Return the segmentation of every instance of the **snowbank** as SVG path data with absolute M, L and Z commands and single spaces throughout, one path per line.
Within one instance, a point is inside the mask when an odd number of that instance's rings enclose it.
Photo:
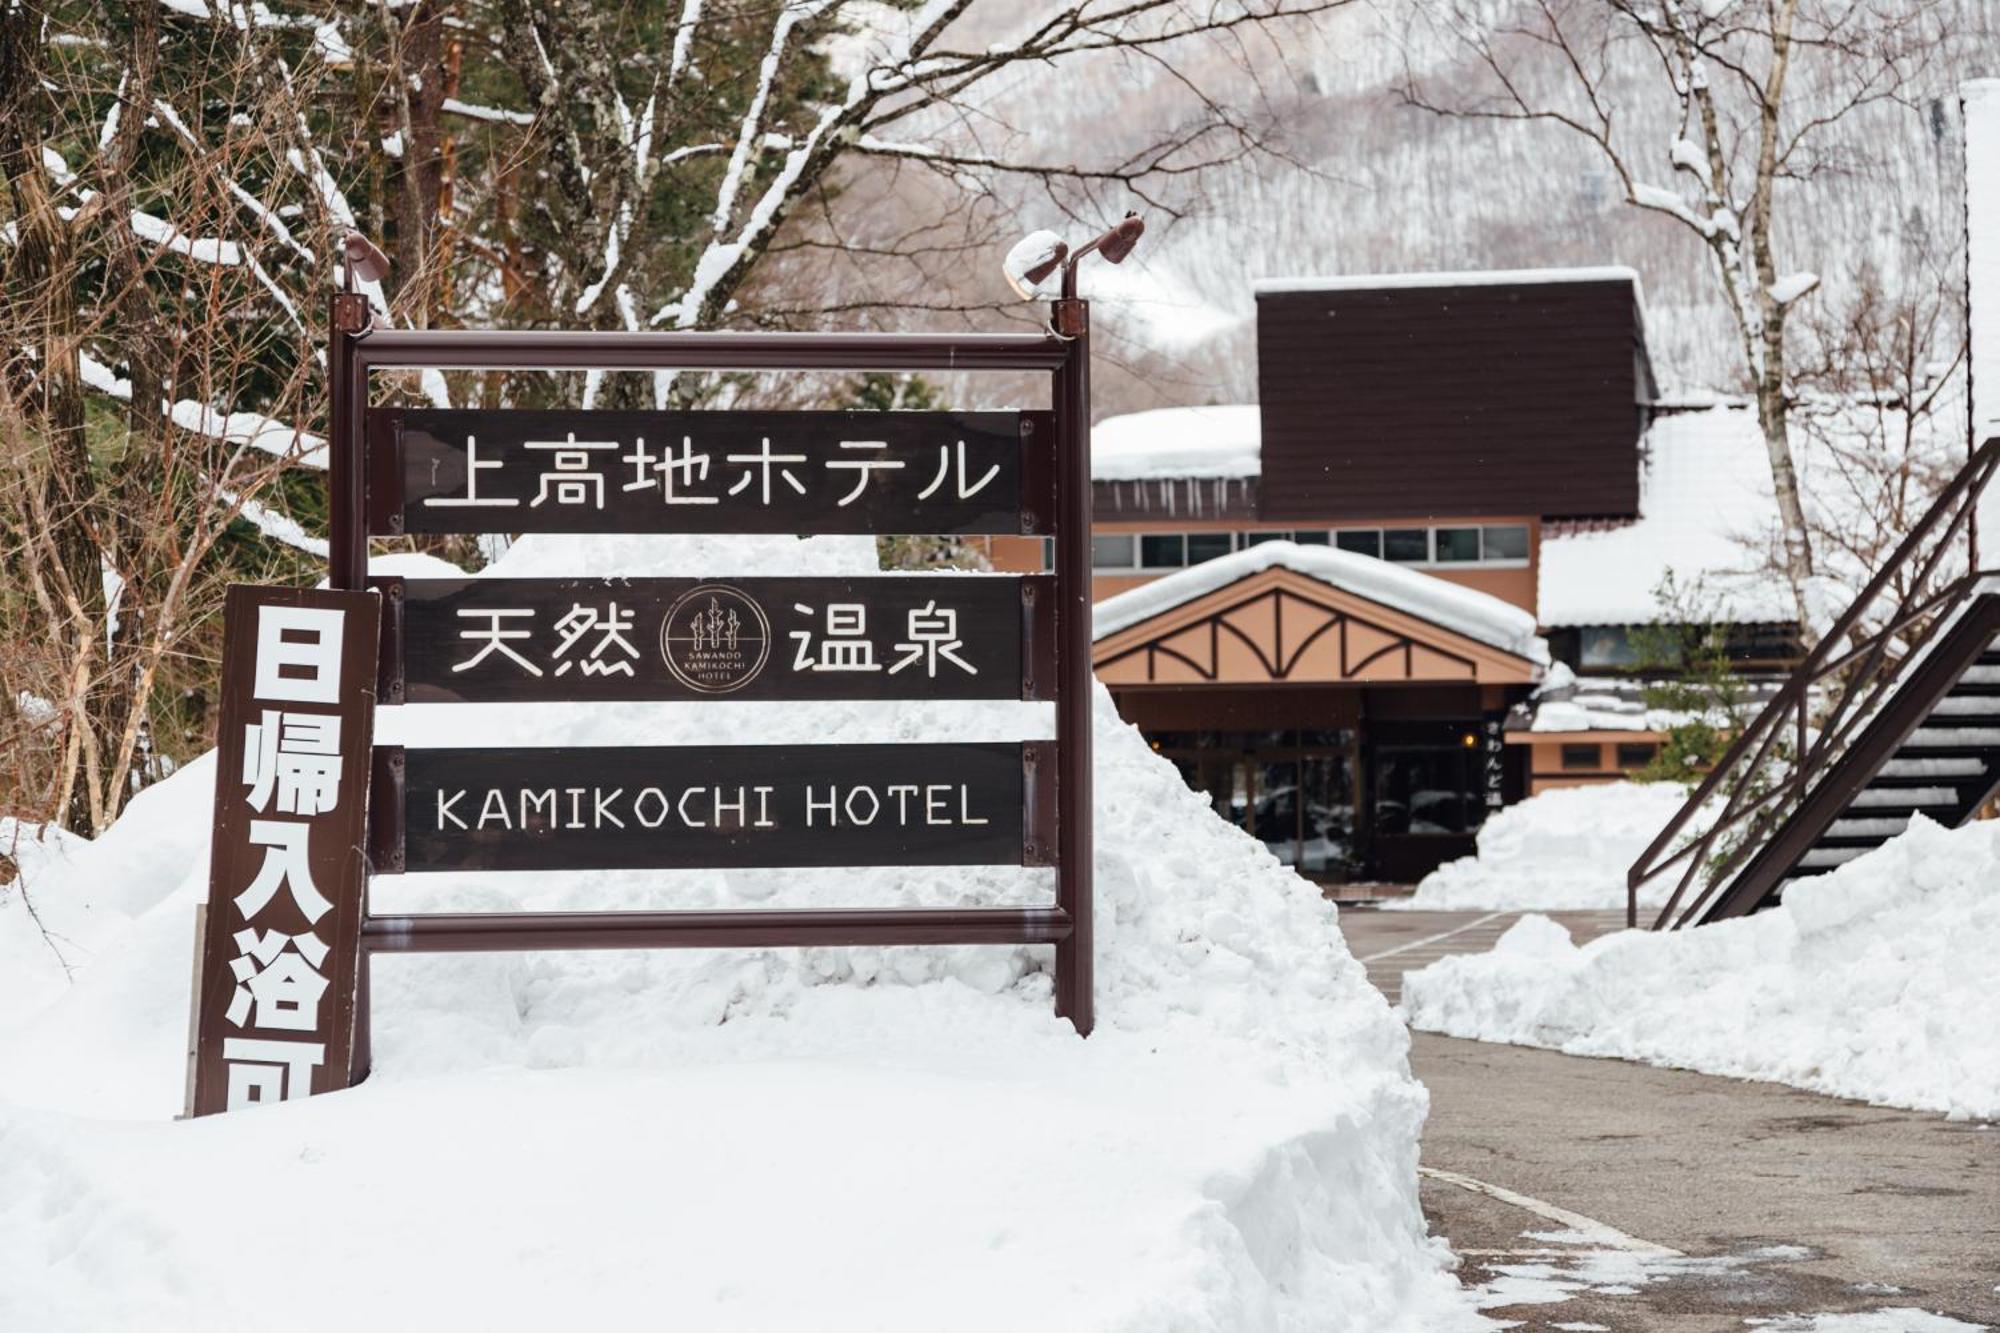
M 1626 870 L 1684 803 L 1686 790 L 1678 784 L 1616 782 L 1547 791 L 1491 814 L 1477 834 L 1477 854 L 1445 863 L 1421 881 L 1412 897 L 1385 901 L 1384 908 L 1410 910 L 1576 910 L 1622 908 L 1627 904 Z M 1650 885 L 1640 900 L 1642 906 L 1661 906 L 1672 881 L 1665 878 Z
M 1543 917 L 1524 917 L 1488 954 L 1451 957 L 1404 977 L 1403 1004 L 1414 1028 L 1773 1081 L 1826 1093 L 1968 1117 L 2000 1117 L 2000 1028 L 1993 1022 L 1993 961 L 2000 947 L 2000 821 L 1947 830 L 1919 816 L 1905 834 L 1832 872 L 1792 887 L 1780 907 L 1754 916 L 1675 933 L 1620 932 L 1575 948 L 1564 929 Z
M 1535 616 L 1502 599 L 1372 557 L 1331 547 L 1303 546 L 1287 541 L 1271 541 L 1207 560 L 1097 602 L 1093 618 L 1093 636 L 1100 640 L 1173 607 L 1278 565 L 1348 592 L 1411 614 L 1546 667 L 1550 660 L 1546 642 L 1537 634 Z
M 1098 693 L 1098 1032 L 1084 1043 L 1051 1014 L 1047 950 L 1022 948 L 395 956 L 376 962 L 375 1076 L 348 1093 L 179 1124 L 193 911 L 204 890 L 209 763 L 156 787 L 98 844 L 74 847 L 29 890 L 38 904 L 71 903 L 101 918 L 57 999 L 0 973 L 0 1013 L 38 1007 L 0 1041 L 0 1328 L 197 1329 L 382 1326 L 617 1327 L 664 1320 L 678 1329 L 1010 1329 L 1053 1316 L 1064 1330 L 1429 1329 L 1476 1325 L 1417 1206 L 1415 1166 L 1425 1095 L 1407 1072 L 1407 1036 L 1344 948 L 1333 907 L 1246 836 L 1216 819 Z M 385 711 L 384 741 L 601 744 L 1016 737 L 1050 732 L 1047 705 L 725 705 L 617 709 L 437 707 Z M 1018 869 L 448 875 L 377 879 L 381 910 L 968 904 L 1047 901 L 1050 872 Z M 874 567 L 866 539 L 533 539 L 514 546 L 493 573 L 856 573 Z M 317 1274 L 341 1274 L 337 1301 L 309 1299 Z

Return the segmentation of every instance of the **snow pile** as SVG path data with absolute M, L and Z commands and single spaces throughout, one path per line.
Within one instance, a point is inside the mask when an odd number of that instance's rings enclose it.
M 1876 850 L 1789 889 L 1781 906 L 1754 916 L 1673 933 L 1619 932 L 1575 948 L 1564 929 L 1539 915 L 1524 918 L 1487 954 L 1448 958 L 1404 977 L 1403 1004 L 1414 1028 L 1786 1083 L 1809 1090 L 1967 1117 L 2000 1117 L 2000 1028 L 1993 1023 L 1993 961 L 2000 948 L 2000 821 L 1947 830 L 1919 816 L 1905 833 Z
M 1281 566 L 1339 589 L 1426 620 L 1544 667 L 1550 660 L 1546 642 L 1537 634 L 1535 617 L 1510 602 L 1372 557 L 1331 547 L 1306 546 L 1273 540 L 1208 560 L 1099 601 L 1094 609 L 1093 634 L 1100 640 L 1161 613 L 1254 574 Z
M 1411 910 L 1574 910 L 1624 908 L 1627 900 L 1626 870 L 1684 803 L 1687 794 L 1680 784 L 1614 782 L 1546 791 L 1491 814 L 1477 833 L 1477 854 L 1443 864 L 1421 881 L 1412 897 L 1384 902 L 1384 907 Z M 1661 906 L 1673 877 L 1659 877 L 1641 894 L 1641 906 Z
M 1243 478 L 1259 476 L 1261 465 L 1261 409 L 1254 405 L 1163 408 L 1110 417 L 1092 429 L 1092 476 L 1094 481 Z
M 1424 1329 L 1477 1326 L 1418 1210 L 1415 1166 L 1425 1095 L 1407 1072 L 1407 1036 L 1345 949 L 1331 905 L 1205 806 L 1098 695 L 1098 1033 L 1082 1042 L 1050 1010 L 1049 950 L 999 948 L 393 956 L 375 962 L 375 1076 L 344 1094 L 179 1124 L 194 904 L 203 896 L 211 761 L 150 790 L 108 835 L 43 864 L 27 890 L 38 911 L 95 918 L 82 938 L 44 939 L 22 911 L 0 912 L 1 960 L 61 948 L 75 984 L 0 970 L 0 1075 L 0 1328 L 187 1329 L 459 1326 L 534 1329 L 666 1321 L 678 1329 L 1012 1329 L 1052 1309 L 1065 1330 Z M 995 739 L 1050 733 L 1047 705 L 729 705 L 600 709 L 437 707 L 387 710 L 381 739 L 430 744 L 606 744 Z M 1048 902 L 1045 869 L 414 875 L 374 881 L 379 910 L 974 904 Z M 530 538 L 512 547 L 494 574 L 860 572 L 874 568 L 867 539 Z M 345 1274 L 337 1302 L 310 1298 L 328 1274 Z

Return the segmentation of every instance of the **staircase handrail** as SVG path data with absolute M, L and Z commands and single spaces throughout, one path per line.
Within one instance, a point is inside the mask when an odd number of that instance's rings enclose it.
M 1711 870 L 1708 881 L 1682 914 L 1683 922 L 1695 915 L 1777 824 L 1772 807 L 1802 797 L 1893 680 L 1882 668 L 1910 660 L 1979 580 L 1976 511 L 1978 501 L 2000 462 L 2000 436 L 1983 442 L 1889 557 L 1749 725 L 1741 730 L 1699 786 L 1628 870 L 1627 925 L 1636 926 L 1640 887 L 1684 860 L 1689 863 L 1653 926 L 1666 926 L 1723 834 L 1754 816 L 1761 822 Z M 1891 615 L 1878 629 L 1857 637 L 1857 628 L 1870 608 L 1913 564 L 1934 532 L 1938 539 L 1902 592 Z M 1780 725 L 1790 717 L 1797 750 L 1788 777 L 1760 793 L 1752 789 L 1783 735 Z M 1812 692 L 1822 681 L 1859 660 L 1863 663 L 1814 733 L 1810 715 Z M 1968 537 L 1967 571 L 1929 597 L 1925 590 L 1961 528 Z M 1701 833 L 1662 857 L 1700 811 L 1727 789 L 1723 808 Z M 1887 654 L 1896 637 L 1941 608 L 1919 631 L 1907 654 L 1891 663 Z

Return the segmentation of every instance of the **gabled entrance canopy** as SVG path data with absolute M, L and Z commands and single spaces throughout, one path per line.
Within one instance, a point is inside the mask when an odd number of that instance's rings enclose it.
M 1203 563 L 1102 601 L 1096 606 L 1093 662 L 1098 678 L 1110 687 L 1363 683 L 1532 684 L 1550 660 L 1531 615 L 1508 602 L 1370 557 L 1336 549 L 1272 541 Z

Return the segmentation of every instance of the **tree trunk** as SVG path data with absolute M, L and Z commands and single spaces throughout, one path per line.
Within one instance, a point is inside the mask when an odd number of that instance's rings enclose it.
M 56 820 L 66 828 L 94 828 L 88 781 L 80 780 L 80 769 L 94 766 L 95 747 L 88 711 L 103 599 L 97 548 L 86 527 L 83 505 L 89 470 L 69 232 L 48 192 L 41 155 L 46 135 L 42 37 L 48 19 L 39 6 L 23 4 L 0 11 L 0 166 L 9 186 L 17 228 L 13 259 L 4 276 L 8 325 L 23 347 L 34 349 L 34 363 L 11 367 L 27 380 L 22 398 L 31 432 L 42 436 L 47 449 L 47 467 L 27 484 L 39 488 L 37 509 L 48 521 L 47 541 L 19 558 L 44 562 L 43 574 L 58 591 L 57 622 L 47 628 L 73 667 L 66 748 L 90 762 L 66 766 L 65 789 L 54 793 Z
M 1783 566 L 1792 595 L 1802 643 L 1808 650 L 1818 642 L 1819 630 L 1811 610 L 1810 588 L 1814 570 L 1806 519 L 1789 438 L 1788 419 L 1789 407 L 1779 366 L 1783 351 L 1781 333 L 1766 334 L 1768 362 L 1756 385 L 1758 419 L 1765 442 L 1783 536 Z

